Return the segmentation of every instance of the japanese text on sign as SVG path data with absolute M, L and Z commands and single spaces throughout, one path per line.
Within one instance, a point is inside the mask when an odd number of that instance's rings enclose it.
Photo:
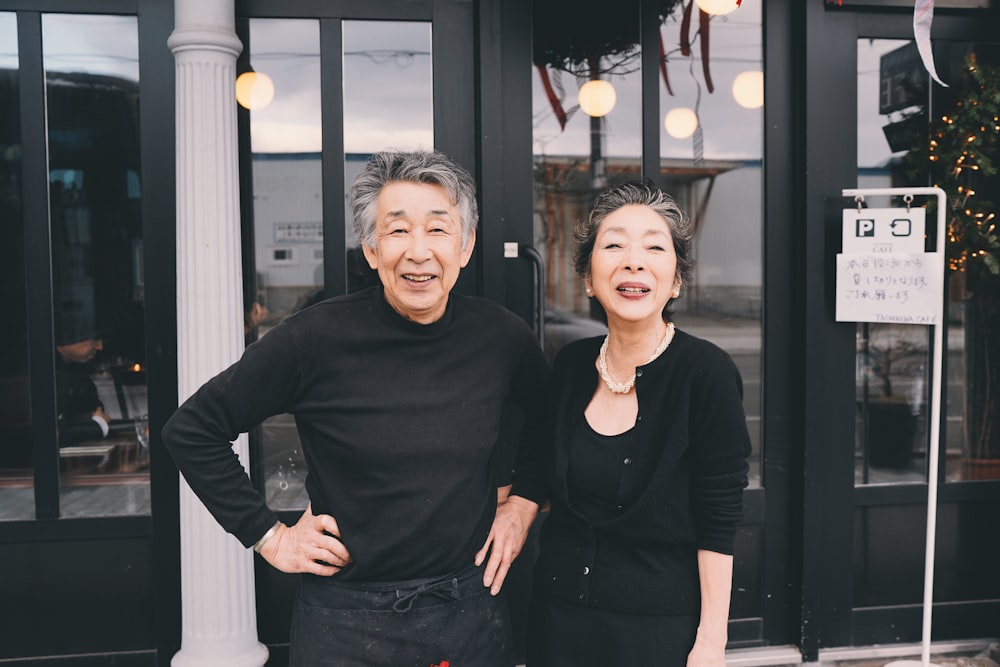
M 840 254 L 837 258 L 837 321 L 910 323 L 932 325 L 940 322 L 944 272 L 943 259 L 939 253 L 894 253 L 881 255 L 857 254 Z

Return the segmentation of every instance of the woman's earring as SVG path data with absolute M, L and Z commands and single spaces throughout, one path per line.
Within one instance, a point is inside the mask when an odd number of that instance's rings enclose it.
M 587 297 L 594 297 L 594 293 L 590 286 L 586 286 L 586 293 Z

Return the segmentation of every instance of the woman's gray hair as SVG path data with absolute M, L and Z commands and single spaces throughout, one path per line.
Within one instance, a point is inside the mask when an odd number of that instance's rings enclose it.
M 677 260 L 677 272 L 683 283 L 687 283 L 694 269 L 694 261 L 691 255 L 691 232 L 687 218 L 672 198 L 650 182 L 628 182 L 611 187 L 598 195 L 587 220 L 580 221 L 575 230 L 576 246 L 574 256 L 574 268 L 583 279 L 589 278 L 591 271 L 591 261 L 597 234 L 601 224 L 607 216 L 627 205 L 647 206 L 663 218 L 670 231 Z
M 359 241 L 369 248 L 375 248 L 376 222 L 376 205 L 378 196 L 384 186 L 393 182 L 425 183 L 442 186 L 448 194 L 452 204 L 456 206 L 461 217 L 462 235 L 462 249 L 466 248 L 478 223 L 478 212 L 475 181 L 467 170 L 443 153 L 436 151 L 403 152 L 390 150 L 373 154 L 351 188 L 351 203 L 354 231 Z

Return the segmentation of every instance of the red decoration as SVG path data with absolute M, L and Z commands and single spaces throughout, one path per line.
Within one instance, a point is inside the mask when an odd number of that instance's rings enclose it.
M 709 93 L 714 92 L 714 87 L 711 76 L 709 66 L 709 31 L 710 15 L 703 10 L 699 10 L 699 19 L 700 47 L 703 71 L 707 89 Z
M 567 114 L 563 108 L 560 100 L 556 94 L 551 81 L 545 64 L 537 64 L 536 68 L 539 73 L 540 79 L 551 107 L 560 125 L 561 130 L 564 130 L 567 122 Z

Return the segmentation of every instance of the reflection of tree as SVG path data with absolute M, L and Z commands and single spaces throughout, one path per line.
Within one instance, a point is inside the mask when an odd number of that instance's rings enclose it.
M 894 396 L 893 378 L 911 378 L 914 373 L 921 370 L 926 352 L 926 346 L 917 343 L 900 336 L 898 331 L 872 330 L 868 346 L 869 370 L 878 380 L 883 396 L 887 397 Z

